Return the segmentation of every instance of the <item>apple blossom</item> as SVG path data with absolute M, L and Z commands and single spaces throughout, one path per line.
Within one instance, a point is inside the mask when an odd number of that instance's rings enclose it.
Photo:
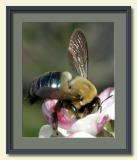
M 57 115 L 58 119 L 58 130 L 60 133 L 59 137 L 60 136 L 68 138 L 95 138 L 99 132 L 100 133 L 104 128 L 104 126 L 108 121 L 116 119 L 115 118 L 115 95 L 114 88 L 108 88 L 106 89 L 97 96 L 101 99 L 101 111 L 100 108 L 97 112 L 93 113 L 90 114 L 85 117 L 78 120 L 73 116 L 71 118 L 68 114 L 68 110 L 64 108 L 62 108 L 60 112 L 59 111 Z M 45 125 L 41 127 L 39 134 L 39 138 L 42 138 L 51 137 L 53 132 L 51 124 L 52 120 L 52 113 L 57 102 L 57 100 L 45 100 L 43 104 L 42 105 L 42 111 L 44 116 L 48 119 L 49 125 Z

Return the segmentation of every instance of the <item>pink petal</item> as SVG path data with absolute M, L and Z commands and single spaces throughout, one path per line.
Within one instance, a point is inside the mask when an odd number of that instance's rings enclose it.
M 105 101 L 103 101 L 103 103 L 101 105 L 102 106 L 102 111 L 101 114 L 103 117 L 104 115 L 108 115 L 110 119 L 114 120 L 115 119 L 115 92 L 114 92 L 114 89 L 112 90 L 111 91 L 109 89 L 107 89 L 100 94 L 103 94 L 104 93 L 105 96 L 104 97 L 106 99 Z M 108 95 L 108 92 L 107 91 L 110 91 Z M 106 98 L 109 97 L 107 100 Z M 107 97 L 105 97 L 106 95 Z M 109 97 L 110 95 L 111 97 Z M 98 112 L 100 112 L 100 110 Z M 107 95 L 106 92 L 107 92 Z M 105 92 L 106 91 L 106 92 Z
M 68 110 L 64 108 L 62 108 L 60 112 L 57 113 L 58 118 L 58 122 L 59 126 L 65 129 L 67 129 L 71 127 L 71 125 L 77 120 L 73 117 L 75 116 L 71 116 L 68 114 Z M 52 114 L 54 110 L 54 108 L 57 102 L 58 101 L 54 99 L 52 100 L 45 100 L 43 104 L 42 105 L 42 112 L 44 116 L 44 118 L 45 116 L 50 124 L 52 123 Z
M 99 133 L 103 128 L 105 124 L 109 119 L 109 116 L 108 115 L 104 115 L 102 118 L 101 120 L 100 118 L 100 122 L 97 123 L 97 132 Z
M 83 133 L 82 134 L 79 134 L 81 137 L 85 133 L 91 135 L 89 136 L 94 136 L 102 130 L 105 124 L 108 120 L 116 118 L 115 117 L 115 101 L 114 92 L 114 88 L 108 88 L 104 90 L 99 96 L 100 97 L 102 102 L 104 102 L 100 105 L 102 106 L 102 110 L 100 113 L 100 110 L 93 114 L 91 114 L 79 120 L 77 120 L 71 117 L 70 116 L 67 109 L 62 108 L 60 112 L 58 112 L 57 117 L 58 115 L 59 127 L 62 128 L 66 133 L 65 137 L 66 136 L 69 135 L 69 137 L 74 137 L 78 136 L 78 134 L 79 133 Z M 51 114 L 54 110 L 57 100 L 47 100 L 43 103 L 42 108 L 43 114 L 48 118 L 50 124 L 52 119 Z M 111 95 L 113 95 L 109 98 L 107 98 Z M 86 138 L 86 135 L 85 136 Z
M 114 89 L 113 87 L 108 87 L 110 88 L 107 88 L 98 95 L 98 96 L 101 100 L 101 103 L 103 101 L 111 95 L 111 91 L 112 93 Z
M 62 110 L 61 108 L 61 111 L 57 113 L 59 124 L 59 126 L 65 129 L 67 129 L 71 127 L 72 125 L 76 120 L 74 117 L 70 117 L 68 114 L 68 110 L 63 108 Z
M 45 103 L 46 107 L 47 105 L 47 109 L 49 112 L 53 112 L 54 110 L 55 104 L 56 106 L 57 100 L 55 99 L 51 100 L 46 100 Z
M 54 110 L 55 104 L 56 106 L 57 100 L 55 99 L 51 100 L 45 100 L 43 104 L 42 105 L 42 112 L 44 115 L 45 116 L 49 117 L 50 119 L 51 115 L 51 114 Z
M 47 109 L 47 108 L 43 102 L 42 107 L 42 112 L 44 116 L 44 117 L 49 118 L 51 118 L 51 114 Z
M 98 133 L 97 124 L 98 114 L 94 113 L 96 114 L 91 114 L 83 118 L 76 121 L 71 127 L 68 131 L 69 134 L 73 134 L 78 132 L 82 132 L 90 134 L 94 136 Z

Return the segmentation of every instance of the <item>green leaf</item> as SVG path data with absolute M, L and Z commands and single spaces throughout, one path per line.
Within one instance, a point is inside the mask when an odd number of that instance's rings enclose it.
M 97 134 L 97 137 L 114 137 L 112 134 L 105 130 L 102 130 L 101 132 Z
M 108 131 L 109 132 L 114 132 L 114 120 L 111 120 L 109 121 L 105 124 L 104 129 Z

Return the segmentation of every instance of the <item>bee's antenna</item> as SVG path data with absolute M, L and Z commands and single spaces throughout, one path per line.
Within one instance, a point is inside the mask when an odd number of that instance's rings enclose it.
M 110 96 L 106 98 L 106 99 L 101 102 L 101 105 L 103 103 L 108 99 L 114 95 L 110 95 Z
M 100 113 L 102 112 L 102 104 L 108 99 L 114 95 L 110 95 L 110 96 L 106 98 L 106 99 L 101 102 Z

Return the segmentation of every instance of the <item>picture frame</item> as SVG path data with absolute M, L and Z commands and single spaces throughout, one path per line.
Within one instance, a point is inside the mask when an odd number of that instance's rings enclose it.
M 6 137 L 6 153 L 9 154 L 132 154 L 132 146 L 131 131 L 132 127 L 131 120 L 131 64 L 131 7 L 129 6 L 57 6 L 59 7 L 53 6 L 6 6 L 6 14 L 7 18 L 6 23 L 6 79 Z M 22 124 L 22 106 L 19 100 L 23 99 L 22 98 L 22 91 L 18 88 L 22 88 L 22 59 L 18 58 L 22 55 L 22 24 L 25 22 L 37 22 L 37 20 L 41 18 L 43 22 L 48 22 L 44 15 L 48 15 L 50 18 L 50 22 L 55 22 L 56 16 L 50 16 L 55 14 L 59 14 L 58 17 L 60 17 L 59 21 L 64 22 L 63 16 L 64 18 L 66 13 L 67 15 L 68 21 L 71 22 L 68 17 L 77 14 L 73 17 L 77 17 L 79 14 L 82 22 L 86 18 L 82 18 L 81 16 L 88 14 L 91 19 L 91 22 L 114 22 L 114 54 L 115 58 L 114 62 L 116 96 L 115 99 L 116 112 L 115 110 L 116 118 L 116 122 L 115 126 L 116 134 L 115 138 L 110 140 L 109 138 L 93 139 L 92 141 L 88 139 L 81 139 L 77 138 L 72 140 L 68 139 L 58 139 L 56 140 L 46 139 L 47 141 L 32 137 L 22 137 L 20 125 Z M 119 28 L 124 26 L 122 34 L 119 29 Z M 73 147 L 72 141 L 77 145 Z M 17 109 L 17 105 L 21 109 L 19 110 Z M 119 46 L 117 41 L 119 39 Z M 98 17 L 95 17 L 97 13 Z M 14 36 L 18 33 L 19 35 Z M 25 16 L 28 14 L 30 16 Z M 126 36 L 123 38 L 124 34 Z

